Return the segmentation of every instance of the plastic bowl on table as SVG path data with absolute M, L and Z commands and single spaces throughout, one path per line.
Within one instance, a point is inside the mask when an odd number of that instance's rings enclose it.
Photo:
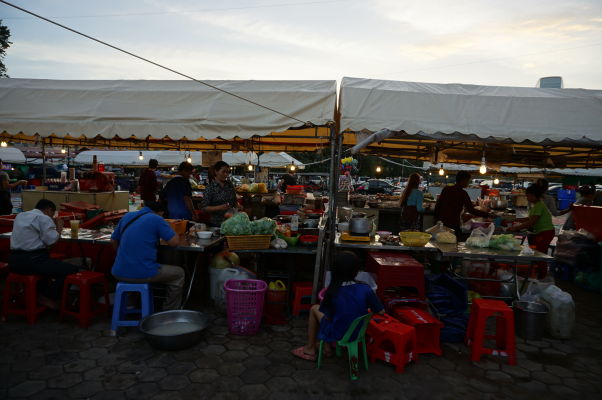
M 306 246 L 316 246 L 319 238 L 318 235 L 303 235 L 299 237 L 299 243 Z
M 410 231 L 406 232 L 400 232 L 399 235 L 400 240 L 403 245 L 413 247 L 423 247 L 428 243 L 432 236 L 431 234 L 423 232 L 417 232 Z
M 213 232 L 209 231 L 200 231 L 196 233 L 198 238 L 201 239 L 210 239 L 213 234 Z

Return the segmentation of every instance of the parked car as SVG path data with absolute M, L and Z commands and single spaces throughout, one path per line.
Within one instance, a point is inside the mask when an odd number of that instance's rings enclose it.
M 367 183 L 360 187 L 356 188 L 356 191 L 361 193 L 372 194 L 382 193 L 389 194 L 393 194 L 396 192 L 401 192 L 400 188 L 397 187 L 389 183 L 384 180 L 378 179 L 370 179 Z

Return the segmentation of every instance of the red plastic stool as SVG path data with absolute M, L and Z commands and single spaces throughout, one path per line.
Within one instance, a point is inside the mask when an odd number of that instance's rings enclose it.
M 508 363 L 511 365 L 516 365 L 516 357 L 515 334 L 513 310 L 502 301 L 498 300 L 478 299 L 474 299 L 472 304 L 468 327 L 466 335 L 466 342 L 471 348 L 471 361 L 479 361 L 482 355 L 490 354 L 508 357 Z M 496 335 L 487 335 L 485 331 L 488 317 L 496 317 Z M 497 349 L 485 347 L 485 339 L 495 339 L 496 343 Z
M 25 275 L 13 273 L 9 273 L 5 285 L 2 312 L 2 319 L 4 319 L 9 315 L 21 315 L 26 317 L 28 324 L 33 325 L 36 321 L 39 313 L 43 312 L 47 307 L 37 305 L 37 282 L 45 277 L 37 275 Z
M 109 309 L 108 284 L 107 280 L 104 274 L 99 272 L 86 271 L 82 271 L 77 273 L 68 275 L 64 281 L 60 314 L 59 318 L 62 322 L 65 314 L 71 315 L 77 318 L 81 327 L 88 327 L 92 317 L 102 313 L 107 313 Z M 75 311 L 70 309 L 68 305 L 68 289 L 70 285 L 75 285 L 80 288 L 79 301 L 79 310 Z M 104 293 L 104 304 L 96 301 L 92 302 L 92 285 L 102 285 Z
M 313 287 L 312 282 L 294 282 L 292 288 L 294 296 L 292 307 L 292 316 L 299 316 L 300 311 L 304 310 L 308 310 L 312 308 L 311 300 L 307 303 L 303 303 L 303 298 L 307 299 L 308 295 L 311 299 Z
M 415 352 L 416 344 L 416 336 L 415 329 L 411 326 L 405 325 L 385 313 L 384 315 L 374 315 L 367 329 L 366 333 L 368 358 L 373 363 L 377 359 L 393 364 L 397 373 L 401 373 L 405 370 L 405 365 L 411 361 L 418 361 L 418 356 Z
M 379 298 L 382 298 L 386 288 L 400 286 L 415 288 L 420 299 L 426 299 L 426 294 L 424 276 L 424 266 L 412 257 L 406 254 L 400 253 L 374 252 L 368 255 L 366 262 L 366 271 L 375 273 L 377 277 L 378 288 L 376 293 Z
M 392 310 L 392 314 L 403 323 L 414 327 L 417 339 L 415 352 L 420 354 L 431 353 L 441 356 L 442 354 L 440 343 L 440 331 L 444 324 L 427 312 L 421 309 L 402 307 L 397 307 Z
M 66 258 L 66 254 L 57 252 L 51 252 L 49 255 L 50 258 L 57 260 L 62 260 Z

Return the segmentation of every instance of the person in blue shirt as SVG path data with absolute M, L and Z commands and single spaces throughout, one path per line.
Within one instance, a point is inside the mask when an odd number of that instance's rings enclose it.
M 192 200 L 192 188 L 189 179 L 193 170 L 193 165 L 187 162 L 182 162 L 178 168 L 178 174 L 167 182 L 161 193 L 161 200 L 167 202 L 167 210 L 169 218 L 174 219 L 181 219 L 192 220 L 194 215 L 194 208 Z
M 163 305 L 163 309 L 177 309 L 181 304 L 185 275 L 184 270 L 178 266 L 159 264 L 157 260 L 157 248 L 160 239 L 165 240 L 169 246 L 176 247 L 179 242 L 179 237 L 162 217 L 164 210 L 161 204 L 157 202 L 148 201 L 140 211 L 127 213 L 120 221 L 111 237 L 111 241 L 118 252 L 112 270 L 113 276 L 120 281 L 135 283 L 164 283 L 167 287 L 167 298 Z
M 327 343 L 336 342 L 342 338 L 353 321 L 369 312 L 383 314 L 384 310 L 382 305 L 369 285 L 355 280 L 359 269 L 359 259 L 353 252 L 343 251 L 336 256 L 334 265 L 331 269 L 332 279 L 321 305 L 314 305 L 310 310 L 308 324 L 308 340 L 306 344 L 292 351 L 293 355 L 303 359 L 312 361 L 316 359 L 316 351 L 319 344 L 318 340 L 322 340 Z M 325 346 L 325 353 L 330 353 L 329 346 Z
M 402 211 L 401 214 L 401 231 L 408 230 L 422 231 L 421 215 L 424 211 L 423 206 L 423 194 L 419 189 L 419 185 L 422 177 L 417 173 L 412 173 L 407 182 L 401 197 L 400 206 Z

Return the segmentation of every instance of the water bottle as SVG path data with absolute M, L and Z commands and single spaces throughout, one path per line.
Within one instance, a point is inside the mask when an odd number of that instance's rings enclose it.
M 295 214 L 291 218 L 291 234 L 296 234 L 298 230 L 299 222 L 299 216 Z

